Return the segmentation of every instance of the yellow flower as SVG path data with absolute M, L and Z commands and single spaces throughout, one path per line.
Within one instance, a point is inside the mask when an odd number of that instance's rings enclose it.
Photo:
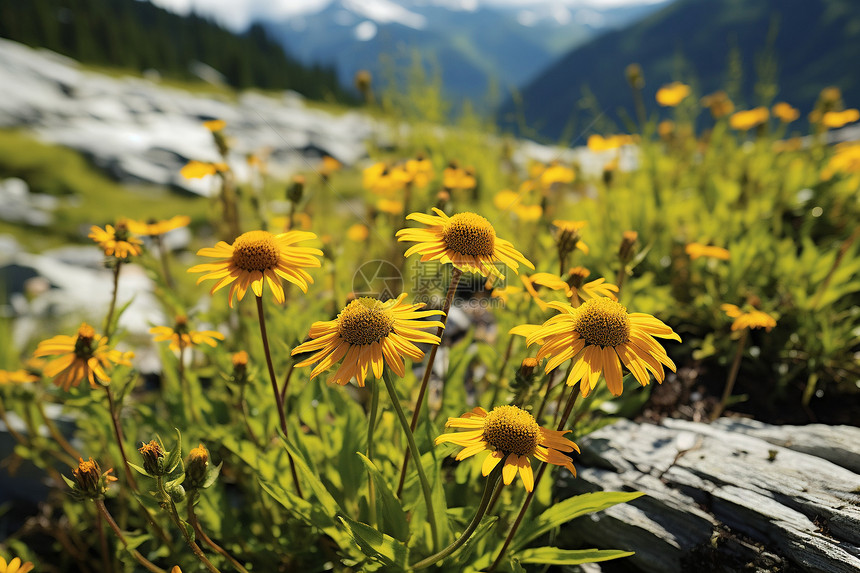
M 54 384 L 67 391 L 73 386 L 78 386 L 82 380 L 87 379 L 93 388 L 97 387 L 97 380 L 103 384 L 110 384 L 110 378 L 105 370 L 110 368 L 111 364 L 130 365 L 130 360 L 134 355 L 130 352 L 123 353 L 117 350 L 109 348 L 107 340 L 96 332 L 90 325 L 83 323 L 79 328 L 76 336 L 59 335 L 47 340 L 40 342 L 34 353 L 34 357 L 58 356 L 47 363 L 43 375 L 54 378 Z
M 522 199 L 520 194 L 510 190 L 502 190 L 495 194 L 493 201 L 496 208 L 501 211 L 507 211 L 511 209 Z
M 459 168 L 453 161 L 443 172 L 443 187 L 450 190 L 458 189 L 467 190 L 475 188 L 477 182 L 471 170 Z
M 539 220 L 544 212 L 540 205 L 518 205 L 514 207 L 513 211 L 517 218 L 525 222 L 533 222 Z
M 722 304 L 720 308 L 725 312 L 727 316 L 734 319 L 731 329 L 733 331 L 741 330 L 745 328 L 754 329 L 759 329 L 763 328 L 769 333 L 776 324 L 776 319 L 769 314 L 759 310 L 753 309 L 746 311 L 741 310 L 738 306 L 730 304 Z
M 39 377 L 24 369 L 20 369 L 15 371 L 0 370 L 0 386 L 4 385 L 23 384 L 39 381 Z
M 715 246 L 701 244 L 693 242 L 688 244 L 685 250 L 692 261 L 702 257 L 723 260 L 730 260 L 730 254 L 727 249 Z
M 190 225 L 190 217 L 183 215 L 178 215 L 169 219 L 160 221 L 153 219 L 148 220 L 147 222 L 134 220 L 127 221 L 128 228 L 131 232 L 139 235 L 152 236 L 162 235 L 170 231 Z
M 690 95 L 692 89 L 687 85 L 676 81 L 662 87 L 656 92 L 656 100 L 659 105 L 666 107 L 675 107 Z
M 363 184 L 364 188 L 376 194 L 389 196 L 404 189 L 406 184 L 410 179 L 407 173 L 403 169 L 396 167 L 389 168 L 387 164 L 379 162 L 367 168 L 363 172 Z
M 407 218 L 429 226 L 428 228 L 408 228 L 399 230 L 396 235 L 399 241 L 415 242 L 419 243 L 406 250 L 405 257 L 417 253 L 422 254 L 421 261 L 438 260 L 444 264 L 450 263 L 460 270 L 477 273 L 487 276 L 491 274 L 501 277 L 501 273 L 495 266 L 495 262 L 502 262 L 516 272 L 520 262 L 534 270 L 533 264 L 529 261 L 506 240 L 498 238 L 492 224 L 485 218 L 470 212 L 460 213 L 449 217 L 441 210 L 433 208 L 436 215 L 420 213 L 411 213 Z
M 521 281 L 529 294 L 542 310 L 546 310 L 548 305 L 540 296 L 536 290 L 535 285 L 546 287 L 554 291 L 558 291 L 569 292 L 569 285 L 557 276 L 550 273 L 540 272 L 535 273 L 530 276 L 524 275 L 518 275 Z
M 732 113 L 735 108 L 733 103 L 726 93 L 727 92 L 721 90 L 703 97 L 701 101 L 702 106 L 709 108 L 711 114 L 714 119 L 718 119 Z
M 22 562 L 20 558 L 16 557 L 7 562 L 3 557 L 0 557 L 0 573 L 28 573 L 33 570 L 34 566 L 32 562 Z
M 760 107 L 749 110 L 740 111 L 733 114 L 730 118 L 729 123 L 732 128 L 741 131 L 747 131 L 767 121 L 769 117 L 769 110 L 765 107 Z
M 75 489 L 80 493 L 90 498 L 102 498 L 110 483 L 118 480 L 115 476 L 110 475 L 114 470 L 111 468 L 103 472 L 99 464 L 91 456 L 87 462 L 80 458 L 78 467 L 73 470 L 73 474 L 75 485 Z
M 115 227 L 111 225 L 106 225 L 104 229 L 94 225 L 91 228 L 88 236 L 96 242 L 103 250 L 106 255 L 110 256 L 114 256 L 119 259 L 125 259 L 131 256 L 136 256 L 141 254 L 141 248 L 142 242 L 136 237 L 130 235 L 127 224 L 123 221 L 118 221 Z
M 324 174 L 329 174 L 337 171 L 342 168 L 342 164 L 336 159 L 328 155 L 324 155 L 322 159 L 320 168 L 320 172 Z
M 398 215 L 402 213 L 404 209 L 404 205 L 402 201 L 392 199 L 388 199 L 382 198 L 377 203 L 377 209 L 382 212 L 394 215 Z
M 574 442 L 564 437 L 569 430 L 556 431 L 541 427 L 528 411 L 513 405 L 495 407 L 490 413 L 479 406 L 459 417 L 450 417 L 445 427 L 464 428 L 470 431 L 443 434 L 436 438 L 435 444 L 450 443 L 465 447 L 454 458 L 459 461 L 485 451 L 489 452 L 482 463 L 482 475 L 488 476 L 498 464 L 504 460 L 502 476 L 505 485 L 511 484 L 518 472 L 526 490 L 531 493 L 535 484 L 530 458 L 534 457 L 540 461 L 565 467 L 576 477 L 576 471 L 571 459 L 562 452 L 581 452 Z
M 215 132 L 223 130 L 226 126 L 226 121 L 218 119 L 214 120 L 211 120 L 203 122 L 203 126 L 211 132 Z
M 618 286 L 611 283 L 607 283 L 605 278 L 602 277 L 587 283 L 583 282 L 591 273 L 587 268 L 579 266 L 571 268 L 568 272 L 568 282 L 570 289 L 567 294 L 568 297 L 572 297 L 574 293 L 583 301 L 594 298 L 605 297 L 617 301 L 617 294 L 620 290 Z
M 384 302 L 368 297 L 357 298 L 348 304 L 334 320 L 317 322 L 312 325 L 309 334 L 311 339 L 292 350 L 292 356 L 305 352 L 315 353 L 295 366 L 302 367 L 316 364 L 311 373 L 312 378 L 327 370 L 342 359 L 342 363 L 330 380 L 345 386 L 354 376 L 359 386 L 363 388 L 369 368 L 377 380 L 382 377 L 383 368 L 387 366 L 402 378 L 405 374 L 402 357 L 406 356 L 416 361 L 423 359 L 423 353 L 415 343 L 439 344 L 439 337 L 420 330 L 427 328 L 442 328 L 442 322 L 420 320 L 427 317 L 444 314 L 437 310 L 420 311 L 424 304 L 404 304 L 405 292 L 397 298 Z
M 619 148 L 621 146 L 635 143 L 636 139 L 630 135 L 613 135 L 605 138 L 598 134 L 592 134 L 587 141 L 587 147 L 594 152 L 601 152 Z
M 567 184 L 573 182 L 575 178 L 574 171 L 570 168 L 556 163 L 551 165 L 541 174 L 539 179 L 541 186 L 545 189 L 549 189 L 555 184 Z
M 176 566 L 175 566 L 171 569 L 170 573 L 183 573 L 178 565 Z
M 799 109 L 793 107 L 789 104 L 785 102 L 778 102 L 771 108 L 774 116 L 784 123 L 790 123 L 796 120 L 800 117 L 800 113 Z
M 535 357 L 539 360 L 550 357 L 544 371 L 549 372 L 568 360 L 573 359 L 573 366 L 567 381 L 568 386 L 580 381 L 580 391 L 584 397 L 595 387 L 602 373 L 612 394 L 620 395 L 623 389 L 621 364 L 627 367 L 643 387 L 649 383 L 649 370 L 661 384 L 664 378 L 663 364 L 675 372 L 675 366 L 654 336 L 680 341 L 680 337 L 661 321 L 650 315 L 642 313 L 629 314 L 624 306 L 608 298 L 592 298 L 576 308 L 560 303 L 550 303 L 549 306 L 561 312 L 536 329 L 529 325 L 512 329 L 513 334 L 529 333 L 526 340 L 528 346 L 536 342 L 542 346 Z
M 403 169 L 411 182 L 417 187 L 425 187 L 434 177 L 433 165 L 430 160 L 422 157 L 407 160 Z
M 359 223 L 356 223 L 350 227 L 347 231 L 347 237 L 350 241 L 355 242 L 361 242 L 366 240 L 369 236 L 369 230 L 367 226 Z
M 589 247 L 580 239 L 580 231 L 587 225 L 587 221 L 554 220 L 552 224 L 556 228 L 554 233 L 556 241 L 560 248 L 568 252 L 577 249 L 581 250 L 586 256 L 589 252 Z
M 852 123 L 860 120 L 860 112 L 856 109 L 847 109 L 840 112 L 833 111 L 829 111 L 823 114 L 822 120 L 823 126 L 833 129 L 840 128 L 849 123 Z
M 206 344 L 214 348 L 217 344 L 216 340 L 225 340 L 224 335 L 220 332 L 208 330 L 204 331 L 193 331 L 188 328 L 187 319 L 185 316 L 178 316 L 175 320 L 175 324 L 174 328 L 163 326 L 152 327 L 149 332 L 155 336 L 154 341 L 158 342 L 170 340 L 169 348 L 175 352 L 179 352 L 185 348 L 190 348 L 202 344 Z
M 836 154 L 830 158 L 826 167 L 822 172 L 822 179 L 827 180 L 831 179 L 835 173 L 839 172 L 846 173 L 855 173 L 860 172 L 860 143 L 852 142 L 847 142 L 836 146 Z
M 202 162 L 194 160 L 190 160 L 180 171 L 180 173 L 184 178 L 191 179 L 201 178 L 221 172 L 225 172 L 228 170 L 228 166 L 222 162 Z
M 293 245 L 298 242 L 315 239 L 315 234 L 302 231 L 291 231 L 276 235 L 260 230 L 245 233 L 236 238 L 232 245 L 220 240 L 215 247 L 200 249 L 197 254 L 204 257 L 221 258 L 221 261 L 196 265 L 187 271 L 193 273 L 203 272 L 208 273 L 198 279 L 197 284 L 208 279 L 218 280 L 210 292 L 211 294 L 233 282 L 229 294 L 229 306 L 233 305 L 234 293 L 241 301 L 250 286 L 256 296 L 261 297 L 264 281 L 268 283 L 277 301 L 282 304 L 285 299 L 281 279 L 285 279 L 299 287 L 303 292 L 307 292 L 308 283 L 313 283 L 313 278 L 303 269 L 307 267 L 321 267 L 321 262 L 315 257 L 323 255 L 321 250 Z

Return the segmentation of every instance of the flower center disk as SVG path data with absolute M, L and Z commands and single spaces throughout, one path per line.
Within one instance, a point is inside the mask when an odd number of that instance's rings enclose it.
M 368 345 L 383 339 L 391 333 L 395 321 L 392 314 L 381 301 L 367 297 L 361 297 L 349 303 L 338 316 L 338 322 L 337 327 L 339 336 L 348 343 L 354 345 Z
M 233 250 L 232 261 L 236 266 L 245 271 L 264 271 L 275 267 L 279 260 L 280 252 L 272 234 L 265 231 L 249 231 L 237 237 L 233 244 Z
M 573 329 L 581 335 L 588 344 L 606 347 L 615 347 L 621 344 L 628 342 L 631 328 L 629 318 L 625 307 L 618 303 L 607 298 L 597 298 L 585 302 L 578 309 Z
M 474 213 L 462 213 L 453 216 L 443 229 L 442 234 L 443 239 L 448 248 L 461 254 L 472 256 L 492 256 L 495 251 L 496 232 L 488 220 Z
M 523 456 L 530 456 L 534 453 L 539 443 L 540 427 L 534 418 L 529 412 L 515 406 L 500 406 L 493 409 L 486 417 L 484 423 L 484 439 L 495 449 L 507 453 L 512 453 Z

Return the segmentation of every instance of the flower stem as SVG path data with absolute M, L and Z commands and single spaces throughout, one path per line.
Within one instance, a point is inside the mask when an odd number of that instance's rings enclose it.
M 166 573 L 165 571 L 148 560 L 136 550 L 128 548 L 128 543 L 119 527 L 114 520 L 104 504 L 103 500 L 98 499 L 94 501 L 99 512 L 117 536 L 128 552 L 145 568 L 152 573 Z
M 738 375 L 749 330 L 746 327 L 742 332 L 738 340 L 738 346 L 726 383 L 722 397 L 720 402 L 714 411 L 711 415 L 711 421 L 716 420 L 722 413 L 730 397 Z
M 491 501 L 494 497 L 494 491 L 501 491 L 501 487 L 498 487 L 501 479 L 502 468 L 504 464 L 497 464 L 487 479 L 482 497 L 480 501 L 475 515 L 460 537 L 447 547 L 435 554 L 412 565 L 410 569 L 419 570 L 428 567 L 444 559 L 452 554 L 468 540 L 477 528 L 486 513 Z
M 438 530 L 435 513 L 432 500 L 432 495 L 430 485 L 426 475 L 414 437 L 412 429 L 410 427 L 390 378 L 390 373 L 386 367 L 383 371 L 383 379 L 396 413 L 406 435 L 410 453 L 415 463 L 426 504 L 427 514 L 427 518 L 430 525 L 433 539 L 433 545 L 434 551 L 438 550 L 439 540 Z
M 440 338 L 440 344 L 432 346 L 423 375 L 418 396 L 409 427 L 412 433 L 416 430 L 420 413 L 439 346 L 441 343 L 441 337 L 447 323 L 448 314 L 451 307 L 458 283 L 463 271 L 459 269 L 454 267 L 442 309 L 444 314 L 441 318 L 442 327 L 437 327 L 436 336 Z M 409 459 L 409 455 L 405 453 L 401 468 L 400 476 L 396 496 L 400 497 L 404 486 L 407 468 Z
M 368 381 L 371 388 L 371 400 L 369 410 L 366 455 L 369 460 L 373 461 L 373 441 L 378 409 L 379 399 L 379 385 L 378 380 Z M 370 472 L 368 471 L 369 506 L 370 516 L 370 524 L 375 527 L 377 519 L 375 500 L 375 490 Z
M 173 499 L 164 487 L 163 476 L 156 477 L 157 488 L 162 498 L 161 505 L 167 512 L 174 524 L 181 532 L 188 546 L 192 551 L 197 559 L 203 564 L 210 573 L 221 573 L 208 559 L 194 540 L 189 534 L 185 526 L 179 516 Z
M 108 398 L 110 415 L 113 424 L 114 432 L 120 451 L 126 475 L 129 485 L 135 493 L 140 493 L 139 489 L 130 466 L 128 460 L 125 450 L 124 439 L 119 419 L 119 414 L 115 400 L 109 386 L 104 386 Z
M 269 345 L 265 320 L 262 298 L 261 296 L 255 296 L 261 335 L 271 384 L 279 417 L 280 427 L 286 440 L 288 436 L 288 432 L 283 403 L 276 378 Z M 304 499 L 292 456 L 287 452 L 289 462 L 292 475 L 298 497 Z
M 35 402 L 37 406 L 37 409 L 51 435 L 57 442 L 74 460 L 82 457 L 80 453 L 66 440 L 52 420 L 47 416 L 41 399 L 36 399 Z
M 495 560 L 487 571 L 492 571 L 499 566 L 516 533 L 522 521 L 537 490 L 541 480 L 548 466 L 547 462 L 541 464 L 535 477 L 533 489 L 528 494 L 511 528 L 499 553 Z M 560 431 L 564 428 L 576 402 L 579 392 L 576 383 L 571 389 L 570 395 L 567 402 L 564 413 L 556 429 Z
M 153 239 L 157 247 L 162 268 L 162 271 L 164 275 L 165 283 L 169 290 L 174 290 L 175 286 L 169 267 L 168 260 L 168 254 L 161 235 L 154 235 Z
M 113 275 L 113 292 L 109 307 L 108 313 L 105 320 L 104 331 L 106 340 L 109 341 L 112 333 L 111 330 L 118 292 L 118 283 L 120 270 L 122 263 L 122 259 L 115 259 L 116 263 Z
M 204 532 L 201 526 L 194 510 L 194 501 L 200 492 L 194 492 L 188 494 L 187 503 L 187 509 L 188 521 L 192 526 L 197 537 L 201 539 L 212 549 L 228 560 L 236 569 L 240 573 L 249 573 L 230 553 L 215 542 Z

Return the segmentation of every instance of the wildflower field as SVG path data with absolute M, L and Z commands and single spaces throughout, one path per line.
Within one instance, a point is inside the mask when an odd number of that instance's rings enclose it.
M 429 86 L 373 100 L 369 77 L 359 82 L 381 133 L 368 143 L 368 159 L 350 166 L 326 155 L 285 182 L 268 173 L 266 150 L 243 158 L 232 152 L 231 125 L 215 117 L 204 123 L 221 162 L 191 161 L 181 174 L 211 182 L 212 198 L 132 202 L 110 214 L 92 198 L 68 217 L 91 227 L 87 238 L 70 231 L 47 242 L 89 242 L 101 248 L 114 285 L 103 315 L 40 324 L 40 338 L 11 341 L 12 323 L 5 321 L 0 381 L 0 418 L 17 443 L 0 470 L 14 475 L 23 464 L 34 464 L 51 485 L 49 498 L 0 545 L 0 571 L 185 571 L 537 571 L 621 559 L 632 553 L 609 538 L 601 549 L 558 540 L 567 522 L 640 497 L 635 490 L 563 495 L 576 474 L 582 438 L 621 417 L 655 419 L 668 415 L 705 422 L 730 412 L 773 423 L 857 424 L 860 370 L 860 143 L 832 143 L 831 132 L 860 119 L 834 88 L 825 88 L 808 118 L 786 102 L 741 111 L 724 92 L 701 97 L 679 81 L 659 90 L 655 101 L 643 101 L 636 68 L 629 69 L 636 119 L 626 132 L 585 135 L 587 151 L 542 162 L 527 158 L 518 142 L 465 110 L 459 123 L 440 129 L 445 112 Z M 145 269 L 168 321 L 150 325 L 150 338 L 134 337 L 118 325 L 135 292 L 122 292 L 119 279 L 133 265 Z M 156 347 L 159 375 L 142 377 L 135 354 Z M 165 237 L 188 226 L 193 234 L 191 249 L 171 250 Z M 74 420 L 72 429 L 57 426 L 55 406 Z M 237 178 L 239 162 L 252 176 Z

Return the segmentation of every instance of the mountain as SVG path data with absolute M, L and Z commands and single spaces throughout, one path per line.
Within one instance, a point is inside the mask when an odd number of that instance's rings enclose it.
M 501 4 L 445 0 L 333 0 L 314 12 L 296 14 L 277 22 L 263 22 L 267 30 L 303 62 L 321 62 L 334 64 L 342 83 L 352 82 L 355 72 L 367 68 L 377 78 L 383 76 L 380 55 L 393 57 L 398 67 L 407 66 L 413 51 L 420 53 L 426 64 L 438 66 L 447 95 L 455 100 L 484 98 L 492 80 L 505 92 L 511 87 L 522 85 L 568 50 L 607 30 L 625 25 L 654 11 L 668 0 L 653 0 L 649 3 L 605 8 L 593 7 L 586 2 L 565 4 L 550 0 L 531 2 L 517 6 L 516 2 Z
M 656 109 L 654 95 L 659 86 L 674 80 L 689 82 L 700 95 L 720 89 L 730 89 L 729 58 L 739 54 L 743 77 L 737 92 L 731 95 L 739 109 L 769 102 L 756 95 L 755 86 L 764 53 L 771 53 L 775 59 L 776 100 L 788 101 L 805 113 L 810 111 L 820 90 L 829 85 L 840 86 L 847 106 L 860 105 L 860 77 L 855 73 L 860 59 L 860 3 L 855 0 L 680 0 L 626 28 L 610 32 L 568 53 L 526 86 L 522 93 L 523 104 L 521 111 L 511 100 L 502 106 L 500 117 L 505 126 L 515 130 L 518 115 L 542 136 L 555 140 L 566 132 L 586 135 L 588 126 L 595 121 L 595 112 L 580 105 L 584 92 L 591 91 L 603 116 L 597 121 L 616 120 L 615 129 L 623 130 L 617 110 L 624 108 L 633 116 L 632 96 L 625 75 L 625 67 L 634 61 L 641 65 L 646 82 L 644 93 L 646 105 L 652 111 Z
M 198 15 L 181 16 L 140 0 L 27 0 L 23 2 L 0 2 L 0 37 L 59 52 L 89 64 L 103 65 L 141 71 L 153 69 L 165 76 L 184 79 L 202 75 L 222 79 L 236 88 L 292 89 L 312 98 L 332 98 L 349 101 L 352 97 L 341 88 L 331 68 L 301 63 L 289 55 L 258 24 L 238 35 Z

